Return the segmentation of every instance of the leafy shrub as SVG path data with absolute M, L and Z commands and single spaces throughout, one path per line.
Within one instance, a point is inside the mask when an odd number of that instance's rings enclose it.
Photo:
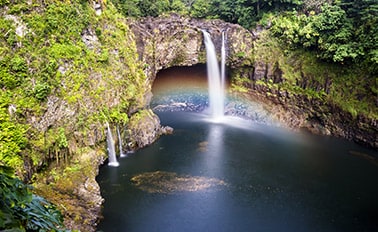
M 11 120 L 9 116 L 5 107 L 1 107 L 0 110 L 0 165 L 6 165 L 15 168 L 21 168 L 23 165 L 23 161 L 20 155 L 20 151 L 25 147 L 26 143 L 25 135 L 26 131 L 24 126 L 17 123 Z M 0 95 L 0 105 L 4 105 L 8 104 L 5 96 Z
M 18 84 L 18 80 L 6 70 L 4 69 L 0 69 L 0 87 L 3 87 L 11 89 L 15 88 Z
M 63 219 L 61 213 L 57 210 L 55 206 L 43 198 L 31 193 L 31 186 L 25 185 L 20 179 L 11 177 L 11 169 L 0 166 L 0 230 L 17 231 L 58 231 L 62 228 L 63 224 L 62 225 Z
M 50 92 L 51 90 L 50 86 L 47 84 L 43 83 L 41 84 L 37 84 L 34 89 L 34 93 L 36 98 L 41 101 L 45 100 Z
M 27 72 L 27 66 L 26 62 L 23 58 L 19 56 L 14 56 L 10 61 L 10 66 L 12 71 L 15 72 Z
M 0 0 L 0 7 L 2 7 L 10 3 L 10 1 L 8 0 Z
M 57 139 L 58 147 L 61 148 L 66 148 L 68 147 L 68 143 L 65 133 L 65 129 L 63 128 L 59 128 L 58 133 L 58 141 Z
M 360 63 L 364 61 L 371 64 L 377 63 L 376 58 L 376 43 L 372 42 L 377 40 L 378 36 L 378 30 L 370 25 L 377 24 L 377 19 L 373 16 L 377 11 L 371 12 L 368 9 L 378 9 L 378 4 L 371 1 L 366 1 L 363 6 L 354 6 L 348 3 L 344 0 L 339 4 L 323 4 L 319 13 L 312 12 L 308 15 L 294 11 L 285 13 L 273 19 L 273 26 L 271 30 L 278 37 L 289 44 L 293 44 L 299 47 L 305 47 L 317 52 L 318 57 L 326 61 L 332 61 L 338 63 Z M 364 14 L 361 12 L 370 12 L 368 13 Z

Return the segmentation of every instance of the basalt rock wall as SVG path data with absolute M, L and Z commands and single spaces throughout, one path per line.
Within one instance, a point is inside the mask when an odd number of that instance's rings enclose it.
M 228 46 L 227 51 L 227 62 L 229 67 L 237 67 L 243 64 L 252 64 L 252 56 L 241 56 L 244 54 L 252 54 L 253 48 L 254 35 L 249 31 L 238 25 L 229 23 L 219 20 L 201 20 L 171 15 L 168 17 L 162 17 L 154 18 L 150 17 L 131 22 L 130 26 L 134 33 L 138 52 L 140 59 L 146 64 L 145 71 L 152 84 L 158 71 L 164 69 L 175 66 L 189 66 L 200 63 L 206 63 L 206 56 L 202 30 L 206 30 L 210 33 L 218 54 L 220 53 L 222 38 L 222 32 L 226 32 L 226 38 Z
M 363 114 L 353 114 L 334 103 L 329 95 L 331 91 L 336 91 L 332 80 L 325 72 L 325 77 L 319 78 L 306 74 L 302 71 L 303 67 L 284 62 L 276 59 L 273 63 L 262 59 L 257 59 L 252 66 L 243 66 L 233 72 L 232 76 L 244 79 L 243 85 L 248 89 L 248 98 L 256 99 L 267 104 L 270 109 L 272 114 L 282 123 L 293 129 L 305 129 L 316 134 L 336 136 L 348 139 L 375 149 L 378 148 L 378 123 L 376 119 Z M 293 69 L 297 69 L 295 80 L 290 80 L 286 77 L 294 74 L 288 73 L 288 66 Z M 286 65 L 285 70 L 281 67 Z M 287 88 L 288 83 L 291 87 Z
M 285 86 L 290 85 L 304 93 L 309 89 L 316 93 L 328 94 L 332 88 L 332 79 L 327 77 L 317 78 L 306 73 L 300 59 L 288 61 L 283 58 L 288 55 L 281 51 L 270 48 L 277 45 L 266 43 L 259 36 L 265 31 L 261 27 L 253 31 L 249 31 L 237 25 L 224 22 L 220 20 L 201 20 L 182 17 L 175 15 L 171 15 L 166 17 L 148 18 L 130 22 L 130 27 L 134 33 L 140 60 L 145 64 L 144 70 L 148 78 L 151 87 L 158 71 L 175 66 L 189 66 L 200 63 L 206 63 L 205 46 L 203 40 L 202 29 L 210 33 L 218 54 L 220 54 L 222 31 L 226 32 L 227 50 L 227 60 L 228 74 L 232 82 L 247 88 L 249 98 L 271 105 L 271 113 L 282 123 L 294 129 L 305 128 L 314 133 L 328 135 L 340 136 L 373 147 L 378 148 L 377 133 L 377 120 L 361 115 L 353 115 L 335 104 L 321 97 L 311 97 L 285 90 Z M 242 83 L 235 82 L 236 79 L 244 79 Z

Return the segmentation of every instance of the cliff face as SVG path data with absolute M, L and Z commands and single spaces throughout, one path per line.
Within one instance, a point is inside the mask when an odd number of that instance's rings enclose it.
M 227 63 L 232 67 L 237 67 L 243 64 L 251 64 L 253 57 L 242 54 L 252 54 L 254 37 L 252 33 L 238 25 L 227 23 L 220 20 L 201 20 L 182 17 L 175 15 L 169 17 L 147 18 L 130 22 L 130 29 L 134 32 L 138 53 L 141 60 L 146 64 L 145 71 L 147 76 L 152 83 L 158 71 L 164 69 L 175 66 L 189 66 L 200 63 L 206 63 L 206 56 L 202 30 L 206 30 L 210 33 L 216 49 L 220 55 L 222 31 L 225 31 L 227 35 L 228 50 L 227 51 L 228 56 Z
M 0 3 L 0 108 L 1 126 L 6 125 L 11 130 L 1 130 L 1 136 L 5 135 L 17 141 L 24 137 L 23 143 L 1 141 L 1 148 L 13 145 L 14 149 L 0 149 L 0 165 L 12 166 L 20 177 L 34 185 L 34 192 L 55 203 L 64 216 L 66 228 L 84 231 L 94 231 L 100 213 L 102 200 L 99 187 L 95 179 L 100 165 L 104 163 L 107 156 L 105 131 L 108 122 L 115 133 L 116 125 L 121 129 L 121 133 L 128 136 L 135 145 L 132 149 L 145 146 L 159 137 L 162 132 L 159 120 L 149 109 L 149 85 L 141 62 L 139 61 L 133 34 L 129 29 L 127 21 L 110 5 L 103 9 L 99 15 L 90 3 L 73 1 L 69 3 L 46 0 L 48 1 L 19 1 L 12 3 L 6 1 Z M 142 132 L 138 125 L 144 125 Z
M 364 75 L 357 71 L 347 71 L 342 67 L 319 61 L 314 54 L 301 51 L 285 50 L 289 49 L 281 44 L 266 31 L 262 30 L 257 33 L 254 50 L 254 62 L 252 66 L 241 66 L 237 69 L 232 70 L 232 75 L 244 79 L 242 85 L 246 87 L 250 97 L 258 99 L 271 105 L 272 113 L 277 116 L 280 121 L 294 129 L 306 129 L 314 133 L 342 137 L 373 148 L 378 148 L 378 141 L 376 136 L 378 132 L 377 109 L 375 100 L 369 96 L 369 92 L 361 91 L 357 94 L 351 95 L 354 90 L 370 83 L 369 76 L 361 77 L 367 82 L 362 85 L 348 83 L 350 79 L 349 75 Z M 357 101 L 366 108 L 360 111 L 356 110 L 353 105 Z
M 295 86 L 301 89 L 313 89 L 323 94 L 332 91 L 332 80 L 319 81 L 305 72 L 297 58 L 286 63 L 283 53 L 272 53 L 269 45 L 260 40 L 256 35 L 239 26 L 216 20 L 197 20 L 176 16 L 142 19 L 138 21 L 127 20 L 121 16 L 110 5 L 99 15 L 89 6 L 79 3 L 66 4 L 54 1 L 35 1 L 5 7 L 0 11 L 1 19 L 1 71 L 9 80 L 1 82 L 1 113 L 6 112 L 10 122 L 29 125 L 24 135 L 29 142 L 21 152 L 25 161 L 22 165 L 26 179 L 30 180 L 34 172 L 47 166 L 54 161 L 59 168 L 50 168 L 46 175 L 34 175 L 36 191 L 58 205 L 65 215 L 67 228 L 94 231 L 102 201 L 99 188 L 95 180 L 99 167 L 107 156 L 105 144 L 105 126 L 108 121 L 113 129 L 118 125 L 130 149 L 136 149 L 152 143 L 164 132 L 157 117 L 148 107 L 152 97 L 151 88 L 158 71 L 172 66 L 188 66 L 206 62 L 202 30 L 209 31 L 218 51 L 220 51 L 222 30 L 227 32 L 227 64 L 233 84 L 247 88 L 246 97 L 256 99 L 267 104 L 278 119 L 294 128 L 306 127 L 317 133 L 338 135 L 377 147 L 377 120 L 361 115 L 356 116 L 342 110 L 322 97 L 311 98 L 284 86 Z M 20 79 L 11 80 L 13 76 Z M 298 73 L 293 76 L 291 71 Z
M 306 128 L 314 133 L 339 136 L 374 147 L 378 147 L 378 142 L 376 138 L 377 130 L 377 120 L 373 117 L 369 117 L 363 114 L 354 114 L 337 105 L 332 99 L 339 86 L 332 80 L 339 74 L 318 62 L 309 55 L 305 56 L 288 54 L 288 50 L 273 39 L 267 37 L 266 31 L 261 28 L 251 32 L 239 26 L 218 20 L 201 20 L 186 18 L 175 15 L 169 17 L 147 18 L 131 22 L 130 26 L 135 35 L 138 53 L 142 61 L 145 65 L 144 70 L 151 87 L 158 71 L 167 68 L 175 66 L 188 66 L 206 62 L 202 30 L 207 30 L 211 35 L 217 51 L 220 53 L 222 31 L 226 31 L 227 37 L 227 65 L 232 84 L 244 88 L 249 93 L 247 97 L 267 104 L 271 110 L 271 114 L 282 123 L 294 129 Z
M 111 10 L 107 14 L 108 8 L 97 24 L 91 24 L 81 31 L 81 39 L 85 45 L 84 51 L 96 53 L 96 62 L 89 68 L 90 72 L 85 74 L 90 83 L 81 83 L 81 88 L 74 90 L 70 89 L 71 85 L 61 88 L 72 96 L 80 92 L 79 100 L 51 94 L 47 97 L 46 108 L 39 115 L 33 114 L 27 117 L 31 126 L 48 135 L 57 132 L 59 127 L 66 127 L 68 143 L 66 149 L 71 154 L 78 154 L 73 161 L 81 163 L 80 173 L 69 184 L 47 178 L 42 180 L 47 186 L 40 187 L 40 192 L 61 204 L 63 198 L 70 202 L 65 208 L 68 228 L 78 228 L 84 231 L 93 231 L 99 213 L 102 200 L 95 178 L 98 168 L 106 156 L 106 148 L 100 145 L 105 143 L 104 122 L 110 120 L 113 128 L 117 125 L 124 125 L 122 132 L 125 138 L 124 148 L 135 149 L 145 146 L 153 142 L 164 132 L 157 117 L 148 107 L 152 97 L 151 88 L 158 71 L 175 66 L 188 66 L 206 62 L 202 30 L 209 30 L 219 55 L 222 31 L 227 31 L 227 64 L 231 80 L 234 85 L 245 88 L 244 97 L 259 101 L 265 104 L 275 118 L 292 128 L 306 128 L 315 133 L 336 135 L 377 147 L 377 120 L 361 115 L 352 115 L 331 102 L 327 96 L 333 89 L 332 79 L 327 77 L 317 80 L 315 76 L 306 71 L 306 64 L 302 62 L 300 57 L 287 58 L 284 52 L 276 49 L 278 45 L 261 40 L 259 32 L 252 33 L 239 26 L 216 20 L 209 21 L 184 18 L 174 15 L 169 17 L 147 18 L 136 21 L 110 18 Z M 74 63 L 63 60 L 57 68 L 62 76 L 62 84 L 67 84 L 72 78 L 71 74 L 80 71 Z M 54 182 L 53 189 L 64 193 L 51 198 L 51 182 Z M 62 175 L 72 175 L 72 168 L 63 170 Z M 87 124 L 81 129 L 77 127 L 83 120 Z M 80 211 L 69 206 L 80 205 Z M 86 117 L 83 113 L 90 113 L 91 117 Z M 117 25 L 113 25 L 110 21 L 117 21 Z M 72 204 L 72 198 L 77 198 Z M 53 144 L 58 143 L 52 139 Z

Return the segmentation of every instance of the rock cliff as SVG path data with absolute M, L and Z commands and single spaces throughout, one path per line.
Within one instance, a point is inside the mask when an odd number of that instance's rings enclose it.
M 320 76 L 307 71 L 306 63 L 300 59 L 304 57 L 292 57 L 275 41 L 267 40 L 264 28 L 258 28 L 252 32 L 236 25 L 217 20 L 201 20 L 182 17 L 173 14 L 168 17 L 148 18 L 130 22 L 130 26 L 135 35 L 138 53 L 142 61 L 145 65 L 144 69 L 151 87 L 158 71 L 167 68 L 177 66 L 189 66 L 200 63 L 205 63 L 205 49 L 203 39 L 202 30 L 207 30 L 211 35 L 219 55 L 221 44 L 221 31 L 227 31 L 227 62 L 229 77 L 234 84 L 245 87 L 249 93 L 247 97 L 270 105 L 271 114 L 284 124 L 294 129 L 306 128 L 314 133 L 343 137 L 373 147 L 378 147 L 377 134 L 377 120 L 363 115 L 353 115 L 332 102 L 332 96 L 328 94 L 336 88 L 333 84 L 327 69 Z M 240 84 L 237 80 L 243 80 Z
M 220 20 L 202 20 L 183 17 L 173 14 L 168 17 L 149 18 L 144 18 L 140 20 L 131 22 L 130 27 L 134 33 L 138 52 L 140 59 L 146 64 L 145 71 L 151 82 L 151 85 L 158 71 L 164 69 L 175 66 L 189 66 L 200 63 L 206 63 L 205 44 L 204 46 L 202 30 L 208 31 L 211 35 L 215 46 L 220 55 L 221 43 L 221 37 L 222 31 L 226 31 L 228 44 L 227 53 L 227 62 L 230 67 L 237 67 L 243 64 L 252 64 L 252 57 L 246 54 L 252 54 L 254 39 L 254 35 L 250 32 L 239 25 L 227 23 Z
M 21 9 L 29 9 L 17 16 L 11 14 L 22 10 L 1 9 L 0 15 L 4 17 L 3 24 L 7 26 L 0 41 L 3 48 L 2 55 L 22 68 L 6 67 L 7 72 L 21 76 L 22 85 L 13 87 L 8 91 L 15 94 L 1 104 L 12 120 L 28 125 L 27 137 L 28 143 L 24 151 L 25 180 L 30 180 L 34 171 L 45 169 L 54 161 L 61 169 L 50 165 L 48 174 L 33 176 L 36 180 L 36 191 L 58 205 L 65 215 L 67 228 L 94 231 L 102 201 L 99 188 L 95 180 L 99 167 L 106 157 L 105 136 L 105 123 L 109 121 L 113 129 L 117 125 L 126 125 L 121 131 L 126 138 L 125 147 L 135 149 L 148 145 L 170 129 L 161 127 L 159 120 L 148 107 L 152 97 L 151 88 L 158 71 L 172 66 L 188 66 L 206 62 L 202 30 L 207 30 L 212 36 L 216 49 L 220 52 L 222 31 L 227 31 L 227 64 L 231 80 L 237 85 L 247 88 L 245 97 L 256 99 L 267 104 L 279 120 L 294 128 L 305 127 L 316 133 L 337 135 L 377 147 L 377 120 L 361 115 L 353 115 L 342 110 L 337 106 L 320 98 L 313 98 L 293 92 L 284 86 L 295 86 L 303 90 L 310 89 L 327 94 L 332 90 L 332 79 L 318 81 L 307 73 L 296 61 L 286 62 L 284 52 L 272 53 L 269 44 L 259 39 L 259 33 L 253 33 L 239 26 L 218 20 L 199 20 L 172 15 L 164 17 L 127 20 L 109 5 L 100 15 L 78 3 L 67 4 L 56 1 L 46 4 L 42 0 L 40 4 L 28 1 Z M 293 78 L 290 71 L 298 73 Z M 239 79 L 246 80 L 238 84 Z M 5 90 L 11 87 L 1 86 Z
M 52 94 L 47 97 L 45 110 L 39 115 L 31 114 L 27 117 L 32 127 L 47 135 L 56 133 L 59 127 L 65 127 L 68 144 L 66 151 L 71 154 L 72 162 L 61 174 L 70 176 L 69 183 L 49 177 L 38 181 L 45 184 L 37 188 L 39 192 L 58 204 L 64 202 L 67 228 L 79 229 L 86 231 L 94 231 L 102 200 L 95 178 L 98 172 L 98 166 L 102 164 L 106 155 L 104 126 L 103 121 L 111 118 L 113 128 L 117 125 L 128 125 L 121 130 L 125 138 L 123 147 L 132 150 L 146 146 L 154 141 L 163 133 L 170 132 L 169 128 L 162 128 L 159 119 L 148 107 L 152 97 L 151 89 L 158 71 L 175 66 L 189 66 L 206 62 L 202 30 L 206 30 L 211 33 L 216 49 L 220 52 L 222 31 L 227 31 L 227 64 L 230 78 L 233 83 L 247 89 L 242 95 L 265 104 L 275 118 L 292 128 L 306 128 L 315 133 L 340 136 L 377 147 L 377 120 L 361 115 L 354 116 L 335 105 L 320 98 L 313 98 L 285 88 L 288 84 L 303 89 L 312 89 L 326 93 L 330 91 L 332 84 L 331 78 L 324 82 L 316 81 L 302 72 L 293 79 L 288 70 L 297 68 L 295 62 L 288 64 L 285 60 L 267 58 L 267 56 L 277 58 L 285 55 L 270 53 L 269 46 L 259 41 L 259 32 L 253 33 L 239 26 L 218 20 L 199 20 L 172 15 L 168 17 L 148 18 L 126 21 L 123 27 L 130 27 L 132 33 L 126 33 L 123 43 L 117 43 L 98 38 L 92 26 L 85 28 L 81 36 L 87 50 L 99 53 L 99 60 L 111 68 L 106 72 L 94 68 L 88 75 L 88 83 L 82 84 L 79 101 Z M 123 41 L 112 32 L 125 29 L 116 28 L 108 22 L 95 27 L 108 36 L 115 36 L 116 40 Z M 71 63 L 61 63 L 58 72 L 70 81 L 70 73 L 79 71 Z M 135 43 L 136 48 L 121 52 L 120 47 L 127 47 Z M 71 166 L 80 163 L 79 172 L 75 172 Z M 64 82 L 60 91 L 66 91 L 70 94 L 76 93 L 64 88 Z M 125 61 L 124 53 L 134 58 Z M 111 43 L 111 47 L 105 48 L 104 43 Z M 262 48 L 268 49 L 261 55 Z M 91 117 L 82 114 L 90 112 Z M 86 125 L 79 124 L 85 119 Z M 130 82 L 131 77 L 138 82 Z M 92 115 L 97 115 L 95 121 Z M 52 144 L 58 143 L 53 139 Z M 78 125 L 84 127 L 78 129 Z

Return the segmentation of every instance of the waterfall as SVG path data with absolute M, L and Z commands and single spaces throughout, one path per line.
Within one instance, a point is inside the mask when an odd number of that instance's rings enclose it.
M 122 140 L 119 128 L 119 126 L 117 126 L 116 131 L 117 129 L 118 141 L 119 147 L 120 157 L 125 157 L 127 156 L 123 153 Z
M 225 90 L 226 72 L 225 74 L 226 62 L 226 36 L 225 31 L 222 31 L 222 38 L 221 55 L 221 88 L 223 100 L 223 108 L 224 108 Z M 224 109 L 223 110 L 224 112 Z
M 118 164 L 115 151 L 115 145 L 111 131 L 108 122 L 107 125 L 107 143 L 108 157 L 109 161 L 108 165 L 110 166 L 114 166 L 115 167 L 119 166 L 119 162 Z
M 214 45 L 212 41 L 209 32 L 203 31 L 205 45 L 206 49 L 207 67 L 208 84 L 209 94 L 209 105 L 211 117 L 215 119 L 223 117 L 224 113 L 224 82 L 221 78 L 218 62 L 216 57 L 216 53 Z

